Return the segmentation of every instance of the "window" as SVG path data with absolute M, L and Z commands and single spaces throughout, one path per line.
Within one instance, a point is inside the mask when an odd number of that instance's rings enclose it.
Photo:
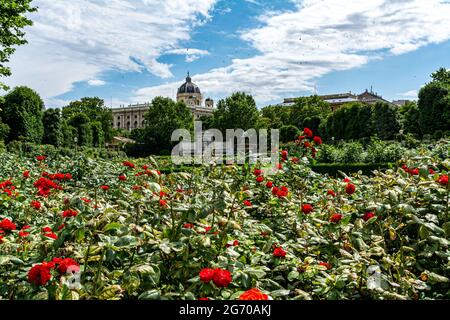
M 120 120 L 120 116 L 119 117 L 118 115 L 117 120 Z
M 127 130 L 130 130 L 130 123 L 128 120 L 127 125 Z
M 137 117 L 139 116 L 135 115 L 135 119 L 139 118 Z
M 119 121 L 117 124 L 117 128 L 118 126 L 120 129 L 121 123 Z
M 134 123 L 134 128 L 137 128 L 138 127 L 138 123 L 136 120 Z
M 130 116 L 128 114 L 127 119 L 130 119 Z

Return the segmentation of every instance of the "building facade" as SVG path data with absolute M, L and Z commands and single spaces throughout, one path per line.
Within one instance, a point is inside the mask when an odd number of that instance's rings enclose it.
M 150 106 L 150 103 L 140 104 L 126 106 L 122 105 L 118 108 L 112 108 L 113 122 L 113 127 L 116 129 L 121 129 L 130 131 L 137 128 L 143 128 L 145 124 L 145 120 L 144 115 Z
M 194 118 L 197 119 L 203 116 L 211 116 L 214 110 L 214 102 L 210 97 L 203 101 L 203 96 L 198 86 L 192 82 L 192 80 L 188 73 L 186 80 L 178 89 L 177 94 L 177 102 L 184 102 L 188 108 L 193 114 Z M 144 115 L 151 105 L 150 103 L 130 105 L 127 106 L 123 105 L 118 108 L 112 108 L 113 120 L 113 127 L 116 129 L 121 129 L 130 131 L 134 129 L 145 127 L 145 120 Z

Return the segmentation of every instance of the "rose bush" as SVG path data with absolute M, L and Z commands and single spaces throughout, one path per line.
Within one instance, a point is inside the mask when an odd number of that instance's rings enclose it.
M 265 176 L 266 167 L 222 165 L 198 167 L 189 172 L 161 174 L 158 170 L 160 164 L 152 158 L 120 161 L 93 160 L 82 156 L 74 157 L 31 155 L 27 158 L 8 153 L 0 154 L 0 294 L 1 299 L 221 299 L 227 300 L 276 299 L 436 299 L 449 298 L 450 257 L 449 182 L 450 161 L 448 155 L 449 142 L 441 141 L 438 154 L 430 150 L 404 156 L 397 169 L 376 172 L 371 176 L 356 174 L 338 179 L 315 173 L 307 165 L 321 141 L 306 129 L 299 141 L 302 153 L 284 152 L 282 166 L 275 175 Z M 79 287 L 73 288 L 64 281 L 70 266 L 78 268 L 81 274 Z

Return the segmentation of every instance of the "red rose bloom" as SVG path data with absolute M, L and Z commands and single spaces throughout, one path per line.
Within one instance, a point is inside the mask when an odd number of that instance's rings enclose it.
M 412 175 L 419 175 L 419 169 L 417 168 L 413 168 L 415 169 L 409 169 L 409 174 Z
M 336 197 L 336 193 L 332 190 L 330 188 L 327 192 L 327 195 L 332 195 L 330 196 Z
M 448 185 L 449 179 L 448 175 L 441 175 L 438 179 L 438 183 L 444 186 Z
M 315 143 L 315 144 L 320 145 L 323 143 L 321 138 L 317 136 L 315 136 L 313 140 Z
M 132 163 L 128 161 L 124 161 L 123 164 L 123 165 L 133 169 L 135 168 L 135 165 Z
M 51 232 L 47 233 L 45 233 L 44 236 L 55 240 L 59 237 L 55 234 L 56 233 Z
M 268 295 L 265 294 L 260 291 L 256 288 L 253 288 L 249 290 L 240 295 L 239 300 L 268 300 Z
M 344 178 L 343 181 L 344 182 L 348 183 L 352 181 L 348 178 Z
M 314 137 L 313 136 L 313 133 L 311 129 L 307 128 L 304 128 L 304 131 L 303 131 L 305 135 L 306 136 L 310 138 Z
M 74 210 L 70 209 L 63 211 L 63 217 L 76 217 L 78 214 L 78 212 Z
M 245 200 L 244 203 L 245 206 L 250 207 L 252 206 L 252 204 L 249 200 Z
M 58 270 L 61 275 L 66 273 L 68 268 L 71 266 L 79 267 L 79 264 L 74 260 L 70 258 L 64 258 L 66 259 L 62 259 L 59 263 Z
M 52 232 L 52 229 L 51 228 L 47 226 L 48 227 L 45 227 L 41 230 L 45 233 L 47 233 Z
M 101 189 L 105 191 L 109 190 L 110 187 L 106 185 L 104 185 L 100 187 Z
M 165 208 L 168 207 L 168 204 L 166 200 L 162 199 L 159 201 L 160 208 L 161 207 Z
M 308 204 L 303 204 L 302 207 L 302 211 L 304 214 L 308 214 L 312 212 L 314 210 L 312 205 Z
M 46 158 L 46 156 L 44 155 L 40 155 L 42 156 L 38 156 L 37 155 L 36 160 L 40 161 L 44 161 Z
M 342 214 L 333 214 L 330 219 L 330 221 L 334 223 L 338 223 L 342 218 Z
M 375 214 L 372 212 L 368 212 L 363 215 L 363 220 L 366 221 L 370 220 L 371 218 L 375 217 Z
M 25 231 L 21 231 L 18 233 L 19 237 L 27 237 L 30 233 Z
M 288 155 L 288 151 L 286 150 L 282 150 L 281 153 L 281 155 L 283 159 L 287 159 Z
M 354 185 L 350 183 L 348 183 L 345 190 L 348 195 L 350 195 L 354 193 L 356 189 L 355 185 Z
M 125 175 L 121 175 L 117 178 L 121 181 L 125 181 L 126 180 L 126 176 Z
M 194 227 L 193 224 L 187 223 L 186 222 L 183 226 L 183 228 L 190 229 L 192 229 Z
M 45 266 L 41 264 L 33 266 L 29 271 L 28 274 L 28 280 L 29 282 L 34 284 L 37 286 L 42 286 L 46 284 L 51 278 L 50 269 L 46 266 Z
M 41 203 L 38 201 L 35 200 L 31 202 L 30 205 L 32 207 L 37 210 L 39 210 L 41 207 Z
M 206 301 L 210 299 L 206 297 L 205 297 L 201 297 L 197 300 L 202 301 Z
M 209 283 L 213 278 L 215 270 L 208 268 L 203 268 L 205 269 L 200 270 L 199 275 L 201 281 L 205 283 Z
M 6 218 L 0 222 L 0 229 L 2 229 L 6 231 L 9 231 L 16 230 L 16 224 L 15 224 L 10 220 Z
M 238 246 L 239 245 L 239 241 L 238 240 L 234 240 L 233 242 L 233 246 Z
M 220 269 L 215 269 L 214 272 L 212 280 L 217 287 L 227 287 L 232 281 L 231 274 L 228 270 Z
M 254 169 L 253 174 L 258 177 L 258 176 L 262 175 L 262 170 L 260 169 Z
M 273 254 L 274 257 L 284 258 L 286 255 L 286 251 L 284 251 L 282 247 L 278 247 L 274 249 Z
M 262 176 L 258 176 L 256 179 L 257 182 L 260 183 L 264 181 L 264 177 Z
M 429 174 L 435 174 L 435 171 L 431 168 L 429 168 Z
M 277 195 L 278 191 L 279 191 L 278 187 L 273 187 L 272 192 L 273 195 Z
M 31 173 L 27 170 L 23 172 L 23 177 L 25 178 L 29 178 L 30 174 Z
M 273 182 L 272 181 L 268 181 L 266 184 L 267 189 L 268 188 L 272 188 L 273 186 Z

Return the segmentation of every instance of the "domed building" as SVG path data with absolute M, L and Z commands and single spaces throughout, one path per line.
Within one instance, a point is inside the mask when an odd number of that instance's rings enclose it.
M 177 102 L 184 102 L 189 109 L 193 112 L 196 118 L 203 116 L 209 116 L 213 114 L 214 101 L 208 97 L 205 101 L 205 103 L 203 106 L 203 96 L 200 89 L 197 85 L 193 83 L 189 73 L 187 74 L 186 81 L 178 88 L 177 95 Z

